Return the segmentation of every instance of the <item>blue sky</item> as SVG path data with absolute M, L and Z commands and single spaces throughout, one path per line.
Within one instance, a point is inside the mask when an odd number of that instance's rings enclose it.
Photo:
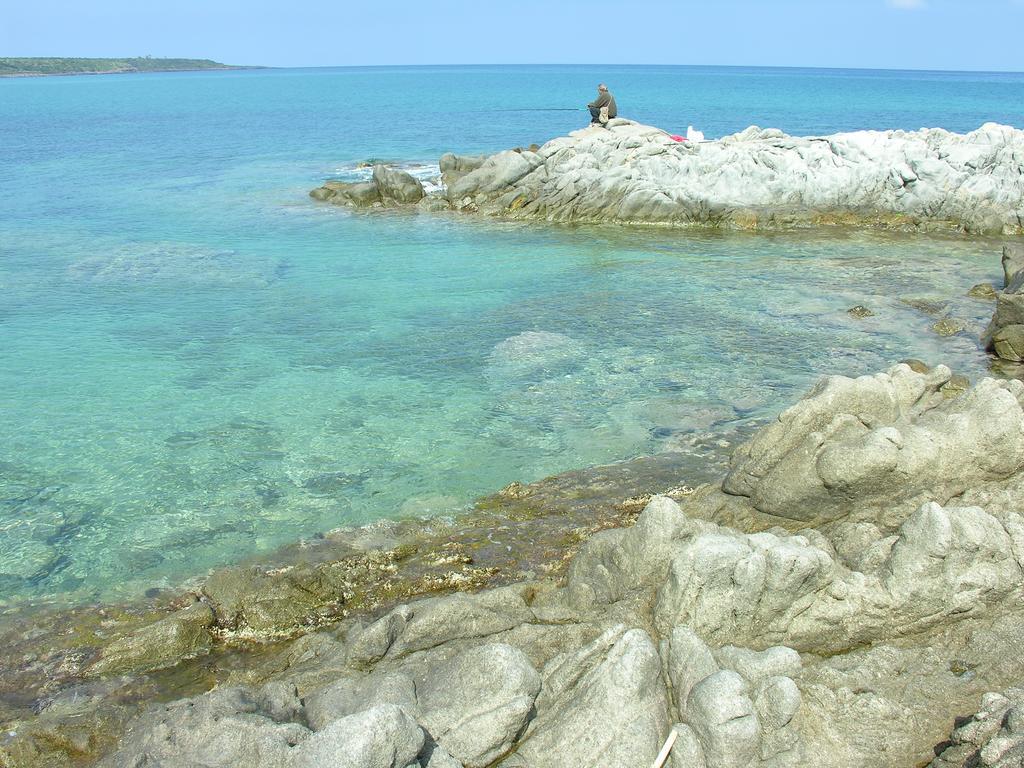
M 515 0 L 501 3 L 485 0 L 161 0 L 34 0 L 28 3 L 9 1 L 0 13 L 0 56 L 178 56 L 212 58 L 227 62 L 287 66 L 484 63 L 597 63 L 706 64 L 1024 71 L 1020 37 L 1024 24 L 1024 0 L 706 0 L 697 3 L 686 0 Z

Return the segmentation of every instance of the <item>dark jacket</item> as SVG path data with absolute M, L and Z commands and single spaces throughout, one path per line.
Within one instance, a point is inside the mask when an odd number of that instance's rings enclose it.
M 588 108 L 593 108 L 598 109 L 607 106 L 609 119 L 617 117 L 617 105 L 614 97 L 609 91 L 599 92 L 598 98 L 592 103 L 588 104 Z

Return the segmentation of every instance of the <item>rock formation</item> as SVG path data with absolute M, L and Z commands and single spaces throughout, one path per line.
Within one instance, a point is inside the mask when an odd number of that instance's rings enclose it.
M 378 164 L 373 167 L 371 180 L 366 182 L 329 182 L 309 194 L 315 199 L 339 205 L 361 208 L 416 204 L 426 196 L 422 183 L 410 174 L 401 170 L 390 168 L 382 164 Z
M 882 374 L 858 378 L 830 377 L 736 452 L 728 477 L 681 500 L 654 497 L 631 528 L 604 531 L 584 546 L 563 581 L 537 580 L 471 594 L 462 593 L 401 604 L 371 622 L 353 622 L 294 641 L 276 660 L 198 697 L 153 707 L 131 725 L 118 750 L 101 764 L 108 768 L 146 765 L 291 767 L 333 764 L 363 768 L 554 768 L 567 765 L 649 766 L 672 731 L 676 739 L 667 765 L 688 768 L 885 767 L 1019 766 L 1023 748 L 1019 652 L 1024 636 L 1024 383 L 984 379 L 965 392 L 947 387 L 953 376 L 945 366 L 917 372 L 903 363 Z
M 1004 247 L 1002 260 L 1004 275 L 1004 289 L 997 295 L 997 308 L 983 339 L 987 349 L 1002 359 L 1018 363 L 1024 362 L 1024 244 L 1009 244 Z
M 440 165 L 450 207 L 505 217 L 570 222 L 611 222 L 763 228 L 831 224 L 919 230 L 943 229 L 992 234 L 1018 234 L 1024 231 L 1024 131 L 991 123 L 963 136 L 939 129 L 915 131 L 867 131 L 803 138 L 754 127 L 719 140 L 695 144 L 676 142 L 663 130 L 618 118 L 606 128 L 588 127 L 532 149 L 508 150 L 486 158 L 445 155 Z M 329 184 L 311 193 L 315 198 L 360 205 L 374 203 L 369 190 Z M 432 199 L 431 208 L 446 207 L 439 196 Z

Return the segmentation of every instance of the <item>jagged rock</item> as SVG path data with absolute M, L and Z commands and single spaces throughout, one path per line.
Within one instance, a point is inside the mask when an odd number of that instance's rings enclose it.
M 310 192 L 310 196 L 318 201 L 358 208 L 366 208 L 384 205 L 409 205 L 418 203 L 425 198 L 426 193 L 421 182 L 409 173 L 380 164 L 373 165 L 372 180 L 363 182 L 346 182 L 330 181 Z
M 668 705 L 659 656 L 649 636 L 642 630 L 619 627 L 609 631 L 578 652 L 555 659 L 545 668 L 542 692 L 536 703 L 538 715 L 529 727 L 515 754 L 502 765 L 536 768 L 560 768 L 566 765 L 600 765 L 606 768 L 624 768 L 653 763 L 669 729 Z
M 421 720 L 432 736 L 444 749 L 468 768 L 484 768 L 508 752 L 525 726 L 541 687 L 541 679 L 523 652 L 504 644 L 487 644 L 471 650 L 432 670 L 420 691 L 419 702 L 422 713 Z
M 380 192 L 376 183 L 372 181 L 368 182 L 327 182 L 321 187 L 311 191 L 310 196 L 319 201 L 329 202 L 338 205 L 345 205 L 353 207 L 370 207 L 381 202 Z
M 533 615 L 523 599 L 519 586 L 492 590 L 475 595 L 458 594 L 421 601 L 411 607 L 411 614 L 387 652 L 391 658 L 434 647 L 456 639 L 488 636 L 507 630 L 532 619 Z
M 864 642 L 902 632 L 917 631 L 980 614 L 1010 599 L 1019 591 L 1024 577 L 1013 554 L 1024 544 L 1024 518 L 1009 512 L 1005 525 L 979 508 L 944 509 L 936 503 L 923 504 L 903 525 L 878 578 L 844 569 L 826 552 L 811 545 L 805 537 L 768 534 L 741 535 L 726 532 L 702 534 L 683 544 L 673 562 L 655 605 L 655 623 L 663 633 L 684 622 L 711 643 L 740 642 L 763 645 L 783 644 L 804 652 L 833 653 L 847 650 Z
M 996 297 L 996 310 L 991 321 L 982 338 L 987 350 L 996 354 L 999 358 L 1020 363 L 1024 354 L 1024 272 L 1024 244 L 1008 244 L 1004 246 L 1002 260 L 1006 288 Z
M 413 614 L 412 609 L 406 605 L 400 605 L 379 620 L 355 633 L 350 642 L 348 653 L 349 658 L 354 664 L 361 665 L 371 664 L 383 658 L 404 629 Z
M 93 674 L 104 675 L 128 672 L 145 672 L 175 665 L 181 661 L 208 652 L 211 642 L 210 630 L 214 621 L 214 614 L 209 606 L 199 601 L 192 605 L 154 623 L 141 628 L 107 646 L 90 670 Z
M 651 585 L 663 577 L 669 561 L 676 550 L 675 538 L 701 530 L 703 525 L 686 517 L 675 502 L 666 497 L 655 497 L 644 510 L 633 528 L 609 531 L 594 539 L 574 560 L 570 567 L 568 581 L 570 600 L 578 607 L 613 603 L 624 598 L 632 591 L 646 585 Z
M 872 310 L 862 305 L 857 305 L 847 310 L 847 312 L 850 316 L 858 319 L 862 319 L 875 316 L 875 314 Z
M 235 764 L 263 768 L 329 765 L 446 768 L 498 764 L 506 768 L 650 765 L 672 728 L 679 736 L 669 764 L 678 768 L 801 768 L 879 768 L 927 764 L 955 717 L 975 708 L 980 694 L 1019 683 L 1024 630 L 1024 383 L 985 379 L 965 392 L 946 367 L 921 365 L 857 379 L 831 377 L 737 451 L 728 479 L 679 497 L 653 497 L 632 527 L 599 533 L 583 545 L 563 583 L 550 580 L 408 602 L 367 626 L 356 622 L 296 641 L 243 679 L 271 683 L 258 689 L 229 688 L 152 710 L 137 722 L 104 768 Z M 983 712 L 954 731 L 932 768 L 1019 767 L 1020 733 L 1017 693 L 984 701 Z M 244 628 L 251 595 L 265 588 L 261 577 L 225 579 L 211 589 L 220 616 Z M 299 569 L 291 583 L 305 586 L 319 571 Z M 338 584 L 311 581 L 321 599 Z M 70 692 L 51 711 L 69 711 Z
M 510 150 L 488 157 L 479 167 L 460 178 L 449 187 L 448 194 L 450 200 L 455 201 L 465 197 L 502 191 L 544 164 L 544 159 L 540 154 L 532 152 L 517 152 Z
M 406 768 L 416 759 L 425 744 L 425 735 L 422 729 L 402 708 L 391 705 L 380 705 L 335 721 L 303 742 L 295 751 L 289 768 Z

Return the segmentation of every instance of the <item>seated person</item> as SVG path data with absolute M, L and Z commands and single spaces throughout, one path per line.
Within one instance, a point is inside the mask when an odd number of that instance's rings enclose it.
M 598 87 L 598 96 L 595 101 L 587 105 L 590 111 L 592 117 L 591 124 L 598 124 L 603 125 L 617 116 L 617 105 L 614 97 L 609 91 L 606 85 L 602 83 Z

